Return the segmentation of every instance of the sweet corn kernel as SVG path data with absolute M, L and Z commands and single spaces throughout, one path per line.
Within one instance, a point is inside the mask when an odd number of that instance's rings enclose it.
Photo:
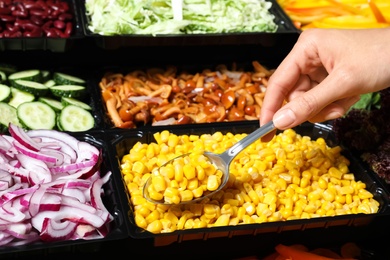
M 179 194 L 179 190 L 177 188 L 173 187 L 167 187 L 165 190 L 163 195 L 166 197 L 171 197 L 180 195 Z
M 225 226 L 229 225 L 230 219 L 230 215 L 228 214 L 223 214 L 219 216 L 215 222 L 214 226 Z
M 219 185 L 218 179 L 216 175 L 210 175 L 209 177 L 208 175 L 207 182 L 207 190 L 212 191 L 214 191 L 218 189 Z
M 230 168 L 231 177 L 226 187 L 214 196 L 205 199 L 198 203 L 193 203 L 180 206 L 157 205 L 146 201 L 142 194 L 142 187 L 153 171 L 179 154 L 190 153 L 189 159 L 172 167 L 173 171 L 164 173 L 166 189 L 159 196 L 164 193 L 164 199 L 179 202 L 178 189 L 182 192 L 192 190 L 192 196 L 196 196 L 195 192 L 207 191 L 207 176 L 217 175 L 219 188 L 221 173 L 215 174 L 215 168 L 208 166 L 201 154 L 205 149 L 221 153 L 246 135 L 238 135 L 217 133 L 199 136 L 195 135 L 175 136 L 166 131 L 155 135 L 156 143 L 147 144 L 137 143 L 121 160 L 121 170 L 133 207 L 137 226 L 161 233 L 184 229 L 253 223 L 341 215 L 339 214 L 376 213 L 379 209 L 379 204 L 367 190 L 365 183 L 354 180 L 354 174 L 349 172 L 349 161 L 341 155 L 341 147 L 328 148 L 324 140 L 311 141 L 310 137 L 297 135 L 293 130 L 286 131 L 264 144 L 259 140 L 247 148 L 245 153 L 239 154 Z M 184 165 L 192 165 L 196 174 L 193 178 L 188 179 L 184 172 Z M 151 187 L 151 193 L 163 188 L 160 182 L 156 188 Z M 152 222 L 148 224 L 147 219 Z
M 184 191 L 179 191 L 179 194 L 180 200 L 184 202 L 185 201 L 190 201 L 192 200 L 194 196 L 191 190 L 182 190 Z

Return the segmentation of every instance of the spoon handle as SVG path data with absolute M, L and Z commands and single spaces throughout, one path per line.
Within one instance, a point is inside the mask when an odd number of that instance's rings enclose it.
M 225 152 L 229 157 L 233 158 L 244 149 L 251 144 L 260 138 L 267 134 L 276 129 L 272 120 L 261 127 L 257 129 L 235 144 Z

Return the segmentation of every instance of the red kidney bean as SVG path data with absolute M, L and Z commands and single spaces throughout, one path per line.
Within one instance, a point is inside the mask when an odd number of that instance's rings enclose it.
M 6 25 L 6 29 L 11 32 L 21 31 L 19 30 L 21 29 L 20 26 L 12 24 L 13 23 L 7 23 Z
M 9 38 L 11 34 L 12 33 L 8 30 L 4 30 L 3 33 L 3 35 L 5 38 Z
M 25 18 L 28 16 L 28 12 L 18 11 L 20 10 L 14 10 L 13 12 L 12 10 L 12 15 L 16 17 L 20 17 Z
M 11 33 L 9 37 L 12 38 L 22 37 L 23 35 L 21 31 L 17 31 L 15 32 Z
M 62 11 L 62 9 L 60 5 L 58 4 L 53 4 L 49 6 L 51 7 L 50 8 L 57 11 L 59 10 Z
M 37 25 L 40 26 L 42 26 L 44 24 L 44 20 L 39 16 L 34 15 L 30 16 L 31 23 L 32 22 Z
M 64 22 L 60 20 L 57 20 L 53 22 L 53 26 L 56 28 L 60 29 L 64 29 L 65 28 L 65 24 Z
M 68 12 L 70 10 L 68 2 L 62 1 L 61 3 L 60 1 L 61 8 L 63 11 L 64 12 Z
M 52 38 L 56 38 L 58 37 L 58 33 L 57 32 L 54 28 L 51 28 L 47 30 L 46 33 L 46 37 Z
M 25 1 L 24 3 L 24 7 L 27 9 L 31 9 L 33 8 L 40 9 L 42 8 L 38 5 L 37 5 L 35 1 Z
M 44 29 L 52 27 L 53 21 L 48 21 L 44 23 L 42 27 Z
M 42 35 L 42 29 L 38 27 L 37 26 L 34 30 L 30 31 L 25 31 L 23 34 L 23 36 L 28 37 L 41 37 Z
M 0 7 L 0 14 L 11 14 L 11 9 L 8 7 Z
M 17 18 L 11 15 L 0 15 L 0 20 L 2 20 L 4 22 L 14 22 L 16 19 Z
M 71 34 L 73 30 L 73 24 L 71 22 L 67 22 L 66 25 L 64 32 L 64 34 L 68 36 L 68 38 Z
M 41 36 L 60 37 L 65 38 L 70 37 L 73 32 L 73 14 L 69 12 L 70 8 L 69 2 L 62 0 L 0 0 L 0 25 L 3 29 L 0 28 L 1 37 L 12 37 L 16 35 L 22 35 L 19 37 L 37 37 Z
M 69 21 L 73 19 L 73 15 L 69 13 L 63 13 L 58 16 L 58 20 L 65 21 Z
M 40 27 L 30 22 L 28 22 L 21 26 L 24 30 L 29 31 L 33 31 L 39 29 L 37 28 L 41 29 Z
M 52 10 L 48 17 L 50 18 L 48 19 L 57 19 L 57 18 L 62 12 L 59 10 Z
M 26 9 L 24 5 L 25 4 L 19 3 L 15 5 L 15 9 L 16 8 L 15 10 L 20 10 L 18 11 L 25 12 L 26 12 Z
M 30 12 L 30 15 L 40 16 L 43 17 L 48 15 L 48 11 L 46 10 L 41 9 L 37 9 L 33 8 L 35 9 L 30 9 L 29 14 Z
M 45 2 L 45 1 L 38 0 L 37 2 L 36 0 L 36 4 L 41 7 L 41 8 L 45 10 L 49 9 L 50 4 Z

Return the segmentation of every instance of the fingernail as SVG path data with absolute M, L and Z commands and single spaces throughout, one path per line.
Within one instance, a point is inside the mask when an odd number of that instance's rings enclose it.
M 274 115 L 274 119 L 273 120 L 276 127 L 276 128 L 281 129 L 287 128 L 296 121 L 296 117 L 293 111 L 289 109 L 285 109 L 280 111 L 279 111 Z

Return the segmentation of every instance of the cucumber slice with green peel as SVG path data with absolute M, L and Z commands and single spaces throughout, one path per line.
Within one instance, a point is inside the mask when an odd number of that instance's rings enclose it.
M 48 105 L 53 108 L 56 112 L 60 112 L 65 106 L 62 103 L 62 102 L 56 99 L 45 97 L 39 97 L 38 100 L 39 101 L 44 103 Z
M 13 124 L 21 127 L 22 126 L 18 119 L 17 114 L 17 109 L 14 107 L 6 103 L 2 102 L 0 102 L 0 131 L 1 133 L 5 133 L 8 129 L 9 123 L 11 123 Z
M 42 75 L 40 70 L 25 70 L 21 71 L 15 72 L 8 76 L 8 80 L 13 87 L 13 85 L 12 83 L 16 80 L 26 80 L 30 81 L 41 82 L 42 80 Z
M 77 85 L 57 85 L 49 88 L 52 93 L 54 96 L 62 98 L 63 97 L 71 97 L 77 99 L 81 99 L 85 96 L 86 92 L 86 88 L 85 86 Z
M 69 105 L 73 105 L 78 106 L 84 109 L 88 110 L 92 110 L 91 106 L 84 102 L 78 100 L 74 98 L 68 97 L 62 97 L 61 99 L 61 103 L 65 106 Z
M 59 115 L 58 123 L 57 127 L 63 131 L 76 132 L 91 130 L 94 126 L 95 122 L 94 118 L 90 112 L 78 106 L 72 105 L 68 105 L 63 109 Z
M 18 88 L 11 87 L 11 92 L 12 96 L 8 104 L 16 108 L 21 104 L 25 102 L 30 102 L 35 100 L 35 96 L 32 94 L 28 92 L 17 89 Z
M 44 103 L 37 101 L 31 102 L 26 102 L 18 106 L 17 111 L 17 117 L 20 122 L 22 126 L 28 129 L 45 129 L 50 130 L 56 127 L 56 112 L 48 105 Z
M 0 63 L 0 71 L 4 72 L 7 76 L 18 71 L 17 67 L 14 65 L 4 63 Z
M 49 91 L 49 87 L 48 87 L 41 83 L 33 81 L 23 80 L 16 80 L 13 82 L 13 86 L 16 88 L 20 89 L 20 90 L 28 92 L 36 96 L 46 96 Z
M 56 83 L 58 85 L 80 85 L 84 86 L 86 83 L 86 81 L 85 80 L 78 77 L 63 73 L 57 72 L 56 71 L 53 75 L 53 79 Z
M 8 86 L 3 84 L 0 84 L 0 102 L 5 102 L 5 103 L 9 102 L 12 96 L 11 89 L 12 88 Z
M 42 82 L 45 82 L 51 79 L 51 75 L 50 71 L 46 70 L 41 70 L 42 80 Z
M 1 71 L 0 72 L 0 83 L 6 83 L 7 81 L 7 76 L 5 72 Z
M 50 88 L 51 87 L 55 86 L 56 84 L 54 80 L 50 79 L 46 81 L 43 83 L 43 84 L 48 87 Z

